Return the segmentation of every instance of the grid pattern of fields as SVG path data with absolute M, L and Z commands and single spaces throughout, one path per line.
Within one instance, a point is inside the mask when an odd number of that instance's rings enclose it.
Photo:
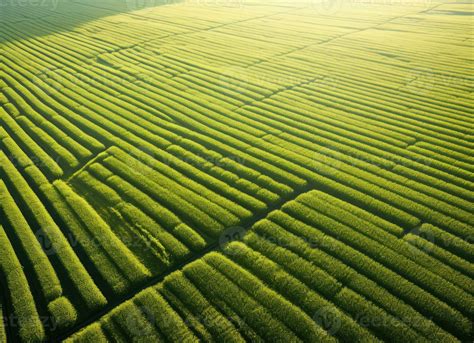
M 336 2 L 330 7 L 307 3 L 187 2 L 122 13 L 111 11 L 111 5 L 85 1 L 52 6 L 10 8 L 0 14 L 0 315 L 0 342 L 17 339 L 28 343 L 67 338 L 73 341 L 307 341 L 454 341 L 472 338 L 474 310 L 473 255 L 474 149 L 472 4 Z

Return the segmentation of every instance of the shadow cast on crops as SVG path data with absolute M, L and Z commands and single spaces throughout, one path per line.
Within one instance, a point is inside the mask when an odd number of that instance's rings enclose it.
M 60 32 L 66 32 L 75 28 L 85 23 L 109 16 L 115 15 L 121 13 L 130 13 L 148 8 L 179 3 L 185 0 L 0 0 L 0 26 L 3 28 L 0 31 L 0 44 L 6 41 L 12 41 L 47 35 Z M 139 12 L 138 13 L 133 16 L 141 16 Z

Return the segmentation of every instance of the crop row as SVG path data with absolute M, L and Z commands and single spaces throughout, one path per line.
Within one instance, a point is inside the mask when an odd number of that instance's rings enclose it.
M 0 342 L 2 343 L 6 343 L 6 339 L 7 339 L 6 333 L 5 322 L 6 322 L 5 317 L 5 307 L 2 301 L 0 299 Z M 0 225 L 0 229 L 4 230 L 2 229 Z
M 2 266 L 2 272 L 15 277 L 14 283 L 25 283 L 25 285 L 9 286 L 13 317 L 9 317 L 8 320 L 25 317 L 18 312 L 24 311 L 21 307 L 29 306 L 36 309 L 42 314 L 40 324 L 41 330 L 28 329 L 29 323 L 24 323 L 22 318 L 18 323 L 12 323 L 12 327 L 17 329 L 20 337 L 25 338 L 28 331 L 33 335 L 44 335 L 46 330 L 64 329 L 75 323 L 79 315 L 86 311 L 96 310 L 105 304 L 106 300 L 92 279 L 73 249 L 73 245 L 57 225 L 55 212 L 51 212 L 35 193 L 21 173 L 16 167 L 20 167 L 29 180 L 36 182 L 38 189 L 50 183 L 31 161 L 22 163 L 27 167 L 15 166 L 2 150 L 0 153 L 0 173 L 4 181 L 0 184 L 2 221 L 10 236 L 11 243 L 5 242 L 2 246 L 13 248 L 18 257 L 14 257 L 25 267 L 27 277 L 20 276 L 14 263 Z M 33 289 L 32 295 L 16 296 L 10 290 L 15 289 L 24 292 L 28 291 L 29 287 Z M 14 298 L 21 298 L 24 303 L 16 310 Z M 43 318 L 47 318 L 51 322 L 46 322 Z M 54 220 L 50 213 L 54 213 Z M 27 316 L 25 320 L 31 317 Z
M 330 341 L 334 339 L 347 340 L 435 341 L 454 341 L 456 337 L 468 337 L 470 330 L 468 312 L 464 315 L 440 300 L 428 291 L 412 283 L 408 275 L 395 272 L 365 255 L 374 243 L 369 243 L 357 249 L 344 243 L 347 238 L 358 234 L 339 230 L 335 237 L 328 231 L 331 226 L 320 227 L 313 220 L 323 215 L 313 216 L 316 210 L 312 207 L 300 211 L 299 204 L 321 201 L 316 207 L 320 212 L 321 204 L 342 201 L 320 192 L 310 192 L 283 206 L 282 211 L 272 212 L 269 217 L 255 224 L 241 242 L 234 242 L 223 247 L 223 254 L 213 252 L 171 274 L 162 282 L 141 292 L 131 300 L 119 306 L 93 324 L 73 335 L 69 340 L 78 342 L 102 339 L 131 339 L 139 335 L 148 339 L 163 340 L 174 339 L 170 327 L 174 328 L 190 341 L 219 339 L 233 341 L 286 338 L 295 341 Z M 395 230 L 389 223 L 349 204 L 340 204 L 346 210 L 359 214 L 362 219 L 350 223 L 353 230 L 364 229 L 370 221 L 378 229 L 365 235 L 390 234 L 385 227 Z M 393 235 L 392 242 L 399 246 L 410 246 Z M 423 260 L 436 263 L 421 252 L 416 252 Z M 472 301 L 472 295 L 464 294 L 464 301 Z M 357 224 L 367 219 L 365 227 Z M 387 261 L 399 261 L 400 256 Z M 387 244 L 392 241 L 387 237 Z
M 364 75 L 363 79 L 360 73 L 348 73 L 347 71 L 357 69 L 361 72 L 366 68 L 354 66 L 344 66 L 344 61 L 338 60 L 338 66 L 328 65 L 328 62 L 324 60 L 307 56 L 303 59 L 296 56 L 296 61 L 291 64 L 292 72 L 304 71 L 307 73 L 314 74 L 314 68 L 316 65 L 325 67 L 321 70 L 317 70 L 323 75 L 337 75 L 341 67 L 345 72 L 343 78 L 339 77 L 332 79 L 328 86 L 332 86 L 335 88 L 329 88 L 329 96 L 340 88 L 344 89 L 345 85 L 349 88 L 355 87 L 356 95 L 359 88 L 364 95 L 368 92 L 376 91 L 377 98 L 388 92 L 391 96 L 400 97 L 410 96 L 396 91 L 397 83 L 392 84 L 385 80 L 381 81 L 380 77 L 376 79 L 371 79 L 369 75 Z M 368 113 L 364 112 L 365 116 L 359 115 L 360 120 L 364 122 L 371 122 L 377 125 L 385 127 L 389 125 L 397 132 L 405 132 L 412 131 L 417 138 L 434 142 L 443 145 L 443 146 L 451 142 L 454 149 L 465 149 L 466 142 L 454 137 L 438 132 L 436 138 L 432 134 L 434 125 L 427 125 L 422 121 L 418 121 L 408 118 L 402 118 L 392 115 L 387 117 L 387 115 L 380 116 L 372 115 L 367 116 Z M 332 111 L 336 108 L 344 109 L 341 105 L 333 104 L 318 100 L 315 102 L 325 104 L 328 109 Z M 438 101 L 435 106 L 439 111 L 445 104 Z M 413 98 L 413 95 L 409 100 L 421 103 L 421 97 Z M 316 83 L 311 88 L 318 89 L 326 86 Z M 277 65 L 278 68 L 289 68 L 283 63 Z M 423 105 L 427 111 L 431 111 L 427 104 L 423 101 Z M 345 116 L 350 115 L 354 112 L 353 111 L 344 111 Z M 318 64 L 313 63 L 317 60 Z
M 438 174 L 440 173 L 438 172 L 437 172 Z
M 17 205 L 11 196 L 8 189 L 4 183 L 0 181 L 0 207 L 2 211 L 5 223 L 7 223 L 14 233 L 17 241 L 21 244 L 14 250 L 22 256 L 25 256 L 27 261 L 34 271 L 33 279 L 37 279 L 39 284 L 38 290 L 43 294 L 45 301 L 49 303 L 62 295 L 62 288 L 60 282 L 43 249 L 34 232 L 30 227 Z
M 462 65 L 468 57 L 465 40 L 448 41 L 440 27 L 463 32 L 437 16 L 418 21 L 391 20 L 395 12 L 406 16 L 406 9 L 393 5 L 393 12 L 365 8 L 353 18 L 341 19 L 338 14 L 316 17 L 311 9 L 295 9 L 285 13 L 273 6 L 252 6 L 252 10 L 230 11 L 220 6 L 164 6 L 139 16 L 122 14 L 81 24 L 70 30 L 70 21 L 93 18 L 87 5 L 68 4 L 68 12 L 25 11 L 29 18 L 16 17 L 15 11 L 2 15 L 0 83 L 0 239 L 7 252 L 0 259 L 0 276 L 6 289 L 3 306 L 7 319 L 17 316 L 23 320 L 15 330 L 23 341 L 52 339 L 58 334 L 41 319 L 52 317 L 60 330 L 77 326 L 88 316 L 119 298 L 129 297 L 152 277 L 162 276 L 211 247 L 221 247 L 220 252 L 210 252 L 120 305 L 93 324 L 71 337 L 80 341 L 134 341 L 139 335 L 143 340 L 172 341 L 453 341 L 470 337 L 474 303 L 472 287 L 473 184 L 472 131 L 474 124 L 470 112 L 468 76 Z M 218 245 L 225 229 L 251 222 L 285 200 L 312 189 L 252 226 L 242 242 Z M 432 60 L 435 80 L 424 90 L 416 89 L 426 75 L 412 73 Z M 439 48 L 445 52 L 436 62 L 430 49 Z M 397 39 L 382 42 L 382 31 Z M 396 45 L 414 45 L 412 53 Z M 426 31 L 429 20 L 435 20 L 433 31 Z M 449 76 L 457 83 L 439 84 Z M 111 12 L 97 8 L 97 15 Z
M 340 240 L 361 251 L 365 247 L 364 251 L 367 256 L 396 271 L 412 282 L 417 283 L 422 287 L 441 298 L 445 297 L 444 301 L 451 303 L 454 307 L 462 309 L 467 316 L 472 307 L 469 296 L 471 280 L 433 259 L 428 258 L 421 253 L 414 252 L 403 242 L 398 241 L 395 237 L 391 237 L 385 234 L 378 235 L 372 227 L 369 231 L 366 223 L 344 211 L 343 204 L 336 206 L 324 204 L 316 194 L 311 193 L 306 197 L 300 197 L 303 206 L 286 207 L 290 213 L 298 213 L 298 218 L 301 219 L 301 213 L 316 211 L 319 215 L 308 214 L 305 220 L 312 225 L 319 228 L 328 234 L 338 236 Z M 308 205 L 312 210 L 306 211 Z
M 410 160 L 405 159 L 401 157 L 395 158 L 391 158 L 391 160 L 395 160 L 396 161 L 400 160 L 401 163 L 406 164 L 408 160 L 409 161 L 413 160 L 415 161 L 423 159 L 419 156 L 415 158 L 416 157 L 412 156 L 411 155 Z M 425 160 L 427 161 L 420 161 L 423 163 L 431 163 L 429 158 L 422 157 Z M 305 112 L 306 117 L 308 114 L 311 115 L 311 112 Z M 374 160 L 374 158 L 370 158 L 370 160 Z M 461 165 L 464 167 L 467 165 Z M 303 118 L 303 119 L 305 118 L 301 117 L 299 119 Z M 414 163 L 412 162 L 411 162 L 412 164 Z
M 181 340 L 183 336 L 189 341 L 195 341 L 210 335 L 231 341 L 242 341 L 246 339 L 274 339 L 285 337 L 294 341 L 319 338 L 324 341 L 335 341 L 306 314 L 270 289 L 252 275 L 221 255 L 211 253 L 202 260 L 188 265 L 183 271 L 171 275 L 161 284 L 140 293 L 129 302 L 123 304 L 100 320 L 99 325 L 92 326 L 78 333 L 74 340 L 86 340 L 97 335 L 117 338 L 121 331 L 126 335 L 121 338 L 132 338 L 139 333 L 148 339 L 163 340 Z M 167 302 L 176 302 L 178 298 L 180 302 L 179 306 L 170 306 Z M 221 285 L 216 292 L 212 285 L 217 283 Z M 250 289 L 259 294 L 252 295 L 248 293 Z M 113 327 L 114 323 L 120 327 L 120 332 Z
M 101 205 L 95 205 L 99 208 L 103 207 L 114 213 L 120 214 L 125 220 L 125 224 L 129 222 L 133 225 L 126 225 L 120 235 L 123 241 L 126 236 L 132 239 L 127 239 L 130 249 L 137 254 L 145 247 L 149 239 L 139 231 L 140 225 L 148 224 L 148 234 L 158 241 L 162 248 L 157 251 L 162 250 L 158 256 L 161 263 L 167 264 L 176 259 L 178 260 L 189 254 L 189 248 L 176 238 L 177 235 L 193 248 L 204 245 L 203 240 L 200 235 L 188 227 L 183 225 L 182 221 L 174 214 L 147 196 L 119 177 L 110 177 L 105 184 L 96 178 L 99 172 L 111 172 L 106 169 L 93 166 L 92 175 L 85 171 L 77 178 L 77 184 L 79 188 L 84 190 L 96 198 Z M 124 196 L 123 200 L 120 194 Z M 136 221 L 136 225 L 132 224 Z
M 262 192 L 262 194 L 263 194 L 263 193 Z
M 370 254 L 370 248 L 377 246 L 373 243 L 368 243 L 362 247 L 357 245 L 356 241 L 350 239 L 358 234 L 351 230 L 349 234 L 344 233 L 342 224 L 336 222 L 330 223 L 325 216 L 309 211 L 307 207 L 303 208 L 294 203 L 289 203 L 283 207 L 283 211 L 289 215 L 278 213 L 270 216 L 269 219 L 289 230 L 305 238 L 311 242 L 316 242 L 317 246 L 329 253 L 373 280 L 412 306 L 423 314 L 450 330 L 467 334 L 469 331 L 466 319 L 458 310 L 468 317 L 472 307 L 462 301 L 471 302 L 473 296 L 453 287 L 451 295 L 436 290 L 437 285 L 428 286 L 432 280 L 429 276 L 424 283 L 410 275 L 408 262 L 407 265 L 397 264 L 396 260 L 377 263 L 376 259 L 385 258 L 384 254 Z M 451 308 L 431 294 L 432 292 L 449 303 L 451 302 L 456 309 Z M 434 313 L 436 310 L 440 313 L 452 313 L 452 318 Z M 415 286 L 411 281 L 422 285 L 422 287 Z M 318 221 L 324 221 L 326 225 L 321 225 Z M 271 231 L 266 230 L 267 235 L 271 235 Z M 399 273 L 398 275 L 384 265 Z M 415 276 L 421 278 L 423 273 Z M 453 299 L 459 296 L 459 301 Z M 422 252 L 419 257 L 424 258 Z M 399 268 L 406 268 L 404 272 Z M 313 193 L 308 193 L 308 198 Z M 363 255 L 357 251 L 363 251 Z M 362 236 L 358 238 L 365 240 Z M 368 253 L 372 258 L 367 257 Z
M 0 263 L 2 275 L 2 281 L 3 287 L 8 287 L 11 301 L 11 307 L 13 312 L 18 318 L 18 335 L 22 340 L 34 342 L 38 342 L 44 340 L 45 336 L 45 332 L 38 314 L 33 297 L 28 282 L 21 265 L 3 227 L 0 224 L 0 240 L 2 247 L 2 253 L 0 256 Z M 3 328 L 4 322 L 1 323 Z
M 243 183 L 242 185 L 244 185 Z M 242 179 L 242 181 L 243 181 L 243 180 Z M 248 188 L 248 187 L 247 186 L 247 188 Z M 263 194 L 263 193 L 262 192 L 262 194 Z
M 32 163 L 28 163 L 28 157 L 15 155 L 21 150 L 12 142 L 6 145 L 9 149 L 11 156 L 16 156 L 15 160 L 21 161 L 25 169 L 25 173 L 39 189 L 54 212 L 57 219 L 67 227 L 66 237 L 75 250 L 84 250 L 86 257 L 96 269 L 100 279 L 105 280 L 114 293 L 125 293 L 133 284 L 142 282 L 148 276 L 148 272 L 115 235 L 110 228 L 97 213 L 97 212 L 62 181 L 58 181 L 51 185 Z M 11 219 L 11 223 L 20 225 L 21 219 Z M 36 258 L 30 260 L 41 261 Z M 46 280 L 55 278 L 42 278 Z M 91 231 L 91 227 L 96 228 Z M 27 243 L 29 239 L 25 238 Z M 29 243 L 33 249 L 34 246 Z

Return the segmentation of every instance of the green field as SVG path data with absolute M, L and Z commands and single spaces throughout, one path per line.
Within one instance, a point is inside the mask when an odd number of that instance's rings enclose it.
M 69 0 L 0 0 L 0 320 L 0 343 L 9 342 L 337 342 L 472 342 L 474 310 L 474 87 L 474 4 L 423 0 L 227 0 Z

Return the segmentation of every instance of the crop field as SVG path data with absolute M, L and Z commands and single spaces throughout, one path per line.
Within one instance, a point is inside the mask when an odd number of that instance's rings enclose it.
M 435 2 L 428 0 L 188 0 L 182 2 L 149 0 L 0 0 L 0 342 L 355 342 L 473 342 L 474 295 L 474 87 L 474 5 L 466 2 Z

